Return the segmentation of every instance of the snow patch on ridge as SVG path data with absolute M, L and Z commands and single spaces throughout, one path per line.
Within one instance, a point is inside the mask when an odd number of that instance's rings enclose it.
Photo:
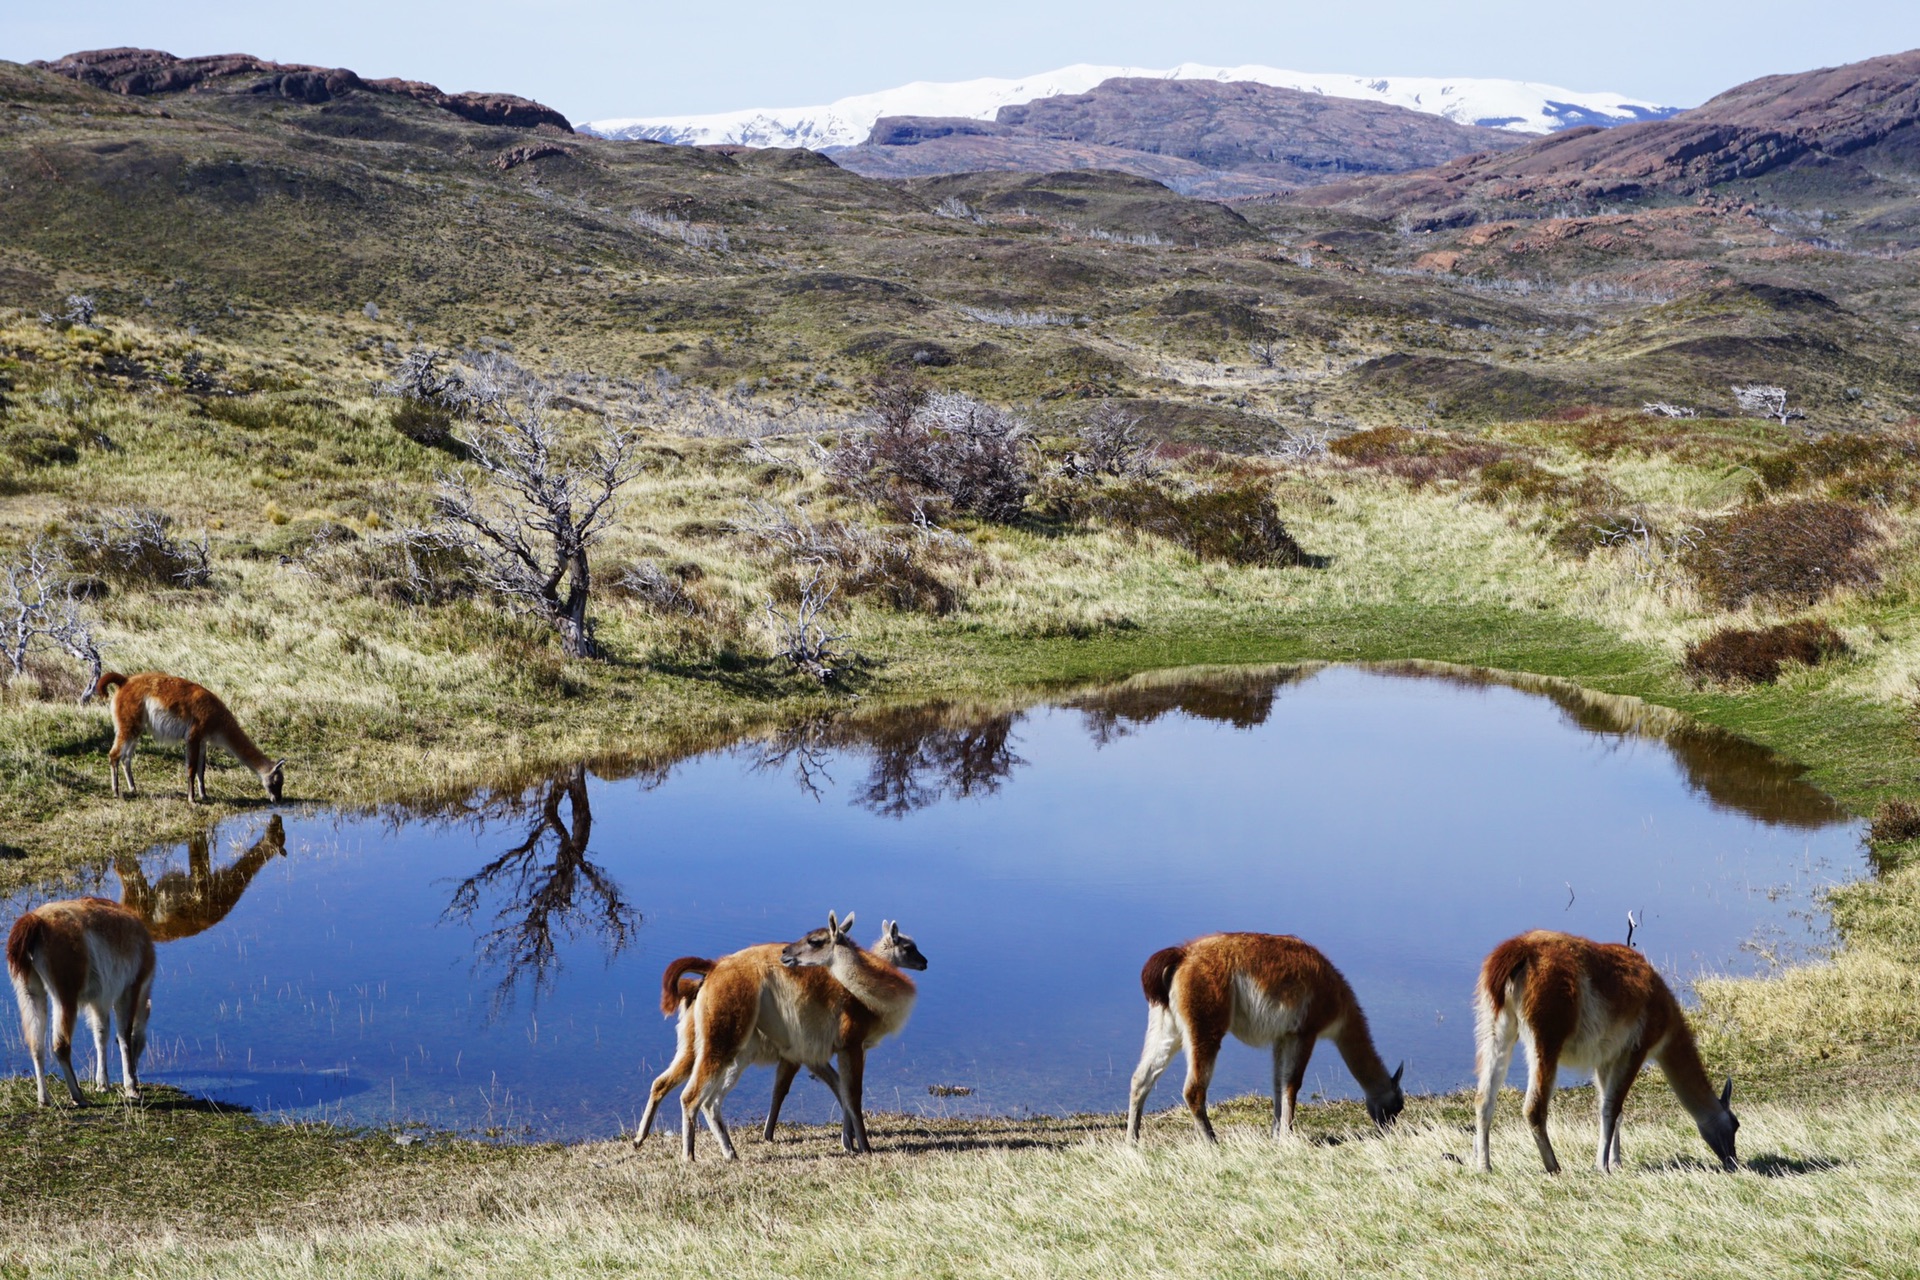
M 1540 135 L 1581 124 L 1610 125 L 1665 118 L 1679 109 L 1605 92 L 1580 92 L 1540 83 L 1489 79 L 1391 78 L 1293 72 L 1259 65 L 1219 67 L 1185 63 L 1168 70 L 1079 64 L 1017 79 L 985 78 L 959 82 L 918 82 L 809 107 L 757 108 L 709 115 L 604 119 L 581 126 L 581 131 L 608 138 L 653 140 L 686 145 L 721 144 L 827 149 L 861 144 L 880 116 L 911 115 L 993 119 L 1000 107 L 1058 95 L 1083 93 L 1115 77 L 1244 81 L 1338 97 L 1377 101 L 1444 117 L 1462 124 L 1479 124 Z

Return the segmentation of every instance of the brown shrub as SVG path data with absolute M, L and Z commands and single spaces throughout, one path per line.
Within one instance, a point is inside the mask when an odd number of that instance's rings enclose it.
M 1584 559 L 1597 549 L 1615 544 L 1627 538 L 1645 538 L 1653 542 L 1664 542 L 1664 532 L 1640 511 L 1604 505 L 1577 508 L 1547 536 L 1549 544 L 1556 550 L 1579 559 Z
M 1693 676 L 1745 683 L 1773 683 L 1785 663 L 1794 662 L 1811 667 L 1849 650 L 1842 637 L 1825 621 L 1806 619 L 1757 630 L 1724 628 L 1686 649 L 1685 668 Z
M 1866 837 L 1870 844 L 1878 846 L 1920 841 L 1920 808 L 1909 802 L 1896 800 L 1883 803 L 1875 812 Z
M 1723 519 L 1707 522 L 1701 538 L 1683 554 L 1683 561 L 1710 599 L 1722 608 L 1734 609 L 1755 598 L 1810 604 L 1839 586 L 1875 584 L 1881 579 L 1868 551 L 1880 535 L 1865 511 L 1855 506 L 1822 498 L 1747 507 Z
M 1363 465 L 1378 465 L 1391 458 L 1401 456 L 1404 446 L 1413 439 L 1413 433 L 1405 428 L 1383 427 L 1359 431 L 1330 442 L 1327 449 L 1336 456 Z
M 1200 559 L 1251 565 L 1298 565 L 1309 559 L 1286 529 L 1271 491 L 1265 484 L 1215 485 L 1180 493 L 1152 483 L 1135 483 L 1102 489 L 1083 500 L 1082 513 L 1112 525 L 1164 538 L 1181 546 Z

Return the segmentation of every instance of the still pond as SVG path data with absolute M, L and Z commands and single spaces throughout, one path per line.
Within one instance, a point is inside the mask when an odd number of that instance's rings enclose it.
M 608 1138 L 632 1127 L 674 1040 L 657 1007 L 660 968 L 673 957 L 796 938 L 835 911 L 855 910 L 862 942 L 896 917 L 930 960 L 907 1031 L 869 1057 L 868 1109 L 931 1114 L 1122 1112 L 1146 1017 L 1136 975 L 1151 951 L 1205 931 L 1293 932 L 1320 946 L 1353 982 L 1387 1060 L 1406 1059 L 1411 1090 L 1455 1089 L 1472 1077 L 1471 981 L 1491 944 L 1531 926 L 1623 939 L 1629 910 L 1642 920 L 1636 941 L 1677 986 L 1706 972 L 1752 972 L 1819 947 L 1826 933 L 1818 891 L 1864 870 L 1859 824 L 1765 751 L 1655 710 L 1553 684 L 1431 669 L 1334 667 L 1163 673 L 1025 708 L 932 707 L 811 722 L 661 766 L 586 768 L 434 810 L 244 816 L 202 842 L 100 867 L 92 889 L 142 908 L 161 940 L 146 1078 L 276 1115 L 363 1124 L 414 1123 L 508 1137 Z M 1271 1083 L 1265 1054 L 1229 1043 L 1212 1094 L 1221 1099 Z M 770 1072 L 754 1071 L 728 1101 L 734 1122 L 764 1112 Z M 828 1091 L 803 1078 L 787 1106 L 793 1120 L 832 1118 Z M 1307 1088 L 1351 1097 L 1339 1055 L 1321 1046 Z M 12 1011 L 0 1018 L 0 1069 L 28 1070 Z M 147 795 L 176 795 L 179 774 L 149 754 Z M 1183 1069 L 1175 1064 L 1152 1105 L 1176 1103 Z M 213 788 L 234 795 L 242 776 L 227 770 Z M 16 895 L 7 918 L 50 893 Z

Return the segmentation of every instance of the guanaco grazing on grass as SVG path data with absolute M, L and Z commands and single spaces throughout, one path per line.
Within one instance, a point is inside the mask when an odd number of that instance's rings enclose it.
M 1187 1056 L 1186 1101 L 1201 1137 L 1217 1140 L 1207 1112 L 1207 1092 L 1219 1051 L 1228 1033 L 1246 1044 L 1272 1048 L 1274 1092 L 1272 1132 L 1277 1138 L 1292 1131 L 1299 1091 L 1316 1041 L 1331 1038 L 1363 1091 L 1368 1116 L 1385 1129 L 1405 1107 L 1400 1083 L 1405 1063 L 1389 1075 L 1373 1044 L 1366 1018 L 1345 978 L 1316 948 L 1294 936 L 1253 933 L 1218 933 L 1154 953 L 1142 969 L 1141 982 L 1150 1010 L 1142 1057 L 1132 1078 L 1127 1130 L 1131 1142 L 1139 1139 L 1144 1106 L 1155 1084 L 1184 1045 Z
M 720 1108 L 747 1066 L 768 1062 L 781 1068 L 766 1133 L 770 1137 L 780 1103 L 799 1066 L 806 1066 L 834 1089 L 843 1116 L 843 1145 L 851 1152 L 870 1152 L 860 1099 L 866 1051 L 905 1025 L 917 992 L 902 968 L 925 969 L 925 958 L 894 921 L 884 922 L 881 941 L 871 953 L 851 941 L 852 913 L 842 920 L 830 912 L 829 925 L 790 945 L 764 944 L 713 960 L 684 957 L 669 964 L 663 975 L 663 1011 L 680 1011 L 676 1058 L 654 1082 L 634 1143 L 644 1142 L 663 1097 L 679 1080 L 689 1081 L 681 1093 L 683 1158 L 694 1158 L 696 1115 L 703 1116 L 727 1159 L 738 1158 Z M 688 976 L 696 971 L 707 975 L 697 984 Z M 837 1073 L 830 1064 L 836 1053 L 841 1063 Z
M 1716 1095 L 1678 1002 L 1651 963 L 1630 946 L 1598 943 L 1561 932 L 1535 930 L 1502 942 L 1485 958 L 1476 992 L 1478 1096 L 1475 1154 L 1479 1170 L 1490 1171 L 1490 1132 L 1498 1095 L 1517 1041 L 1524 1039 L 1529 1050 L 1529 1080 L 1524 1111 L 1547 1173 L 1560 1172 L 1546 1124 L 1559 1066 L 1592 1067 L 1599 1096 L 1599 1133 L 1595 1166 L 1606 1173 L 1621 1164 L 1620 1127 L 1625 1098 L 1648 1057 L 1659 1063 L 1678 1100 L 1692 1116 L 1702 1137 L 1728 1171 L 1738 1168 L 1734 1140 L 1740 1122 L 1731 1110 L 1732 1080 Z
M 281 802 L 285 759 L 273 760 L 254 744 L 225 704 L 208 689 L 185 679 L 157 672 L 143 672 L 130 677 L 114 672 L 103 673 L 80 699 L 82 705 L 107 695 L 115 726 L 115 739 L 109 753 L 110 777 L 116 799 L 121 796 L 121 776 L 124 771 L 127 796 L 137 795 L 132 772 L 134 749 L 144 730 L 163 741 L 184 741 L 188 801 L 206 802 L 205 771 L 208 746 L 223 746 L 258 775 L 272 803 Z
M 648 1106 L 633 1141 L 637 1147 L 647 1136 L 664 1095 L 690 1076 L 694 1060 L 692 1005 L 701 990 L 701 977 L 711 972 L 720 961 L 682 956 L 664 968 L 662 982 L 662 1013 L 679 1016 L 676 1057 L 652 1084 Z M 816 966 L 776 974 L 802 986 L 805 1005 L 813 1015 L 840 1018 L 837 1045 L 857 1037 L 870 1049 L 879 1039 L 871 1034 L 878 1024 L 871 1011 L 855 1002 L 828 970 Z M 783 1103 L 802 1065 L 840 1098 L 839 1074 L 828 1064 L 807 1064 L 780 1055 L 780 1049 L 758 1031 L 753 1044 L 744 1056 L 752 1063 L 774 1062 L 776 1071 L 768 1113 L 763 1128 L 763 1140 L 773 1141 Z M 871 949 L 880 959 L 901 969 L 924 971 L 928 963 L 912 939 L 889 920 Z M 850 1153 L 858 1150 L 851 1118 L 842 1110 L 842 1147 Z M 781 950 L 781 944 L 768 944 L 767 951 Z
M 144 924 L 133 911 L 103 898 L 86 897 L 47 903 L 21 916 L 11 928 L 6 947 L 7 966 L 21 1014 L 23 1034 L 32 1063 L 39 1105 L 49 1105 L 44 1065 L 49 1030 L 48 1005 L 51 1000 L 52 1056 L 60 1068 L 74 1106 L 86 1106 L 70 1059 L 76 1015 L 84 1012 L 93 1032 L 96 1050 L 96 1086 L 108 1088 L 107 1032 L 111 1023 L 120 1053 L 123 1089 L 128 1100 L 138 1099 L 138 1062 L 144 1048 L 155 965 L 155 946 Z

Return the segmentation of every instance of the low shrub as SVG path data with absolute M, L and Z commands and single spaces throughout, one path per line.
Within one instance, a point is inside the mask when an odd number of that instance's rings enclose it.
M 80 574 L 99 577 L 115 583 L 190 588 L 211 584 L 210 546 L 205 536 L 198 544 L 172 536 L 173 518 L 155 509 L 124 508 L 84 514 L 73 522 L 62 549 L 74 570 Z
M 1160 537 L 1181 546 L 1200 559 L 1248 565 L 1297 565 L 1309 562 L 1306 554 L 1286 529 L 1271 490 L 1266 484 L 1211 485 L 1180 492 L 1148 481 L 1101 488 L 1082 502 L 1081 513 L 1113 526 Z
M 431 448 L 445 448 L 453 443 L 454 414 L 445 407 L 409 396 L 399 398 L 389 416 L 389 423 L 395 431 L 418 444 Z
M 907 519 L 924 519 L 943 505 L 987 520 L 1007 522 L 1021 515 L 1034 482 L 1026 460 L 1026 427 L 1015 415 L 962 395 L 938 393 L 916 403 L 882 406 L 881 422 L 871 432 L 849 437 L 828 454 L 827 472 L 854 493 Z
M 1805 619 L 1762 629 L 1725 628 L 1688 647 L 1685 657 L 1685 670 L 1697 677 L 1756 684 L 1775 682 L 1785 664 L 1791 662 L 1811 667 L 1849 650 L 1843 638 L 1825 621 Z
M 892 610 L 945 616 L 963 604 L 962 590 L 936 571 L 936 567 L 960 566 L 976 557 L 971 543 L 963 537 L 925 527 L 898 533 L 844 520 L 815 521 L 805 514 L 757 503 L 752 519 L 736 523 L 735 530 L 757 550 L 792 568 L 775 580 L 774 597 L 781 603 L 797 603 L 803 583 L 819 578 L 815 585 L 841 599 L 866 599 Z
M 1869 827 L 1866 838 L 1870 845 L 1885 846 L 1920 841 L 1920 807 L 1908 802 L 1895 800 L 1884 803 L 1876 810 Z
M 1866 512 L 1857 506 L 1823 498 L 1750 506 L 1724 518 L 1707 522 L 1699 539 L 1683 553 L 1683 561 L 1710 600 L 1722 608 L 1735 609 L 1755 598 L 1808 605 L 1843 585 L 1867 586 L 1881 580 L 1869 551 L 1880 535 Z
M 652 560 L 643 560 L 630 567 L 613 581 L 613 593 L 630 598 L 652 613 L 661 616 L 698 617 L 708 613 L 708 605 L 693 585 L 705 575 L 698 565 L 688 562 L 665 567 Z
M 1609 506 L 1590 506 L 1575 509 L 1548 534 L 1548 542 L 1555 550 L 1582 560 L 1598 549 L 1616 545 L 1627 539 L 1645 539 L 1653 543 L 1664 543 L 1664 532 L 1642 512 Z
M 473 596 L 477 587 L 479 565 L 468 550 L 425 529 L 405 528 L 358 538 L 323 535 L 309 541 L 304 551 L 287 561 L 345 592 L 406 605 L 438 605 Z

